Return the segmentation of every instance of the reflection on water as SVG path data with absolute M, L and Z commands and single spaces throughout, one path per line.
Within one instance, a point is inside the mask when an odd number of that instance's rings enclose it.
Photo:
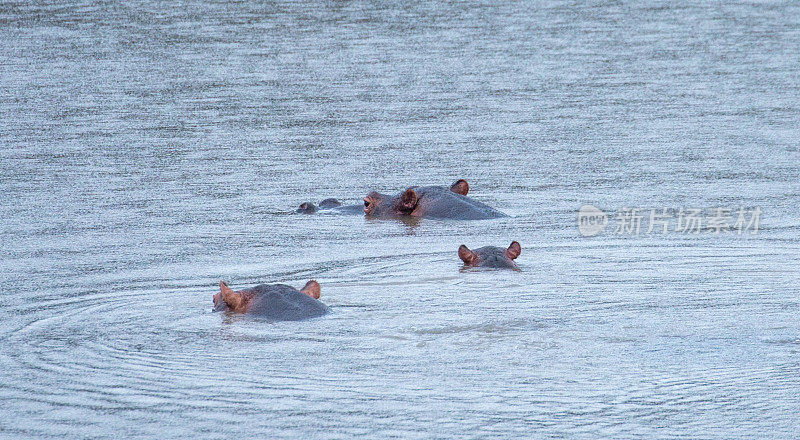
M 619 437 L 788 438 L 797 431 L 798 389 L 798 205 L 800 201 L 798 6 L 790 2 L 681 5 L 661 2 L 374 4 L 358 2 L 260 3 L 58 2 L 0 4 L 0 271 L 3 280 L 0 431 L 4 436 L 347 437 L 356 435 L 414 437 Z M 361 215 L 295 214 L 300 202 L 334 196 L 349 205 L 372 190 L 391 194 L 413 185 L 448 185 L 460 177 L 470 181 L 470 196 L 510 214 L 509 218 L 473 222 L 370 220 Z M 611 212 L 624 207 L 762 207 L 759 233 L 580 237 L 575 214 L 586 203 Z M 279 323 L 210 311 L 220 278 L 238 286 L 280 282 L 296 286 L 317 278 L 331 313 L 317 320 Z M 520 271 L 460 270 L 459 244 L 504 246 L 514 240 L 521 242 Z

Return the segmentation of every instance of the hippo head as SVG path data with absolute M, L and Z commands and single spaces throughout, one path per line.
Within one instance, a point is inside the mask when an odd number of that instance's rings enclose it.
M 373 191 L 364 198 L 364 211 L 368 216 L 383 217 L 410 215 L 416 207 L 419 198 L 413 188 L 409 188 L 399 196 L 390 196 Z
M 313 203 L 309 202 L 304 202 L 297 208 L 296 212 L 298 213 L 313 214 L 317 209 L 315 205 Z
M 466 267 L 479 267 L 508 268 L 517 269 L 517 264 L 513 261 L 521 254 L 521 247 L 518 242 L 513 241 L 510 246 L 506 249 L 500 247 L 488 246 L 480 248 L 475 250 L 471 250 L 464 245 L 461 245 L 458 250 L 459 257 L 464 263 Z
M 240 291 L 234 291 L 224 282 L 220 280 L 220 292 L 213 295 L 213 302 L 214 306 L 213 311 L 225 311 L 229 310 L 234 312 L 241 313 L 246 312 L 253 298 L 253 294 L 250 290 Z M 312 298 L 319 299 L 321 295 L 321 286 L 316 280 L 309 280 L 306 284 L 300 291 Z
M 373 191 L 364 198 L 364 211 L 368 216 L 379 217 L 385 217 L 411 215 L 417 207 L 419 197 L 415 190 L 416 187 L 410 187 L 398 196 L 390 196 Z M 469 186 L 466 180 L 460 178 L 448 188 L 454 193 L 466 196 L 469 191 Z

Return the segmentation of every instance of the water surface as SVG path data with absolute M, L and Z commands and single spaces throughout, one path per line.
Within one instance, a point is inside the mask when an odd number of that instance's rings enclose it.
M 800 6 L 791 2 L 476 2 L 426 3 L 320 2 L 4 2 L 0 6 L 0 277 L 4 286 L 0 308 L 0 434 L 12 437 L 342 438 L 349 437 L 720 438 L 787 438 L 798 435 L 800 406 L 799 239 L 800 171 Z M 469 180 L 474 198 L 509 213 L 509 218 L 477 222 L 373 221 L 357 216 L 293 214 L 298 204 L 334 196 L 355 204 L 371 190 L 392 193 L 412 185 L 449 184 L 459 177 Z M 613 213 L 623 207 L 762 208 L 758 234 L 605 234 L 580 236 L 575 213 L 585 203 Z M 301 287 L 310 277 L 319 280 L 331 315 L 306 322 L 275 323 L 211 312 L 211 296 L 221 278 L 237 289 L 274 281 Z M 459 271 L 458 246 L 506 245 L 521 242 L 520 271 Z

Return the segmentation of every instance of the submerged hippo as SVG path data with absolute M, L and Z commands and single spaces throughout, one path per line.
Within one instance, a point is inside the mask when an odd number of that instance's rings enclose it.
M 330 198 L 322 201 L 317 205 L 315 205 L 311 202 L 304 202 L 296 210 L 297 213 L 312 214 L 318 211 L 322 211 L 326 210 L 344 213 L 357 214 L 362 212 L 362 208 L 361 205 L 344 205 L 338 200 L 334 198 Z
M 305 202 L 300 205 L 296 211 L 296 212 L 301 213 L 305 213 L 309 214 L 317 212 L 318 210 L 333 209 L 341 207 L 342 203 L 338 200 L 334 198 L 329 198 L 320 202 L 319 205 L 315 205 L 311 202 Z
M 464 263 L 466 267 L 481 267 L 504 268 L 519 269 L 514 261 L 521 254 L 521 245 L 514 240 L 507 249 L 491 246 L 482 247 L 475 250 L 471 250 L 464 245 L 461 245 L 458 250 L 458 256 Z
M 363 210 L 368 217 L 386 218 L 404 216 L 444 219 L 476 220 L 506 217 L 504 213 L 466 196 L 469 190 L 469 184 L 461 178 L 448 188 L 441 186 L 411 187 L 398 195 L 392 196 L 379 193 L 373 191 L 364 198 L 364 206 Z
M 214 311 L 229 310 L 238 313 L 247 313 L 275 320 L 287 321 L 308 319 L 326 314 L 329 310 L 327 306 L 318 300 L 321 292 L 321 286 L 314 280 L 310 280 L 302 289 L 298 290 L 290 286 L 281 284 L 268 285 L 264 284 L 240 291 L 234 291 L 221 281 L 219 293 L 213 295 Z

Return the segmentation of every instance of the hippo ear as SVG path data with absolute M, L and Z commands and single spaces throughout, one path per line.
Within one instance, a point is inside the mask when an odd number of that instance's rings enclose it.
M 471 265 L 475 262 L 477 258 L 477 254 L 469 249 L 463 244 L 459 247 L 458 252 L 459 258 L 467 265 Z
M 459 179 L 450 186 L 450 190 L 455 193 L 465 196 L 469 193 L 469 186 L 466 180 L 462 179 Z
M 398 204 L 397 209 L 402 212 L 410 212 L 414 210 L 416 206 L 418 201 L 418 197 L 416 193 L 413 188 L 408 188 L 401 196 Z
M 230 288 L 228 286 L 224 281 L 220 281 L 220 294 L 222 299 L 225 303 L 230 304 L 235 297 L 235 292 Z
M 509 259 L 513 260 L 517 258 L 520 254 L 521 252 L 521 248 L 520 244 L 516 241 L 513 241 L 509 247 L 505 252 L 505 254 Z
M 306 285 L 299 291 L 315 299 L 319 299 L 321 295 L 321 286 L 317 281 L 313 280 L 309 280 Z

